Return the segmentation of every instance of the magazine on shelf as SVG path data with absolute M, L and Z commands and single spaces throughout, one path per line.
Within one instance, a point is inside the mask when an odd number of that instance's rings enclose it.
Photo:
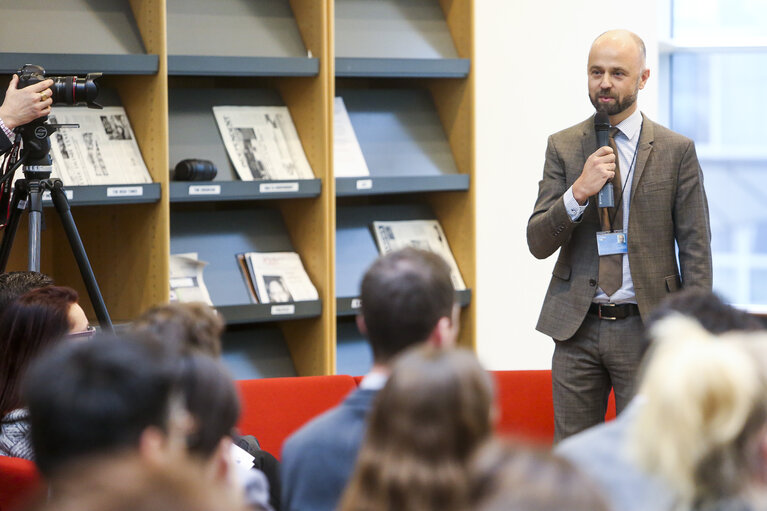
M 334 171 L 334 177 L 352 177 L 369 176 L 370 173 L 365 160 L 342 97 L 336 97 L 334 103 L 334 147 L 333 151 Z
M 247 276 L 246 285 L 254 291 L 256 300 L 261 303 L 280 303 L 313 300 L 320 299 L 317 291 L 306 272 L 298 254 L 294 252 L 251 252 L 237 255 L 238 262 L 242 259 L 247 265 Z
M 209 263 L 198 260 L 198 253 L 184 253 L 180 254 L 172 254 L 169 261 L 170 265 L 170 302 L 202 302 L 207 304 L 213 306 L 209 293 L 203 279 L 203 269 Z
M 379 251 L 382 255 L 407 247 L 413 247 L 431 251 L 442 256 L 450 268 L 451 272 L 451 279 L 455 290 L 464 290 L 466 287 L 443 230 L 438 220 L 408 220 L 406 221 L 374 221 L 372 225 L 373 232 Z
M 284 106 L 213 106 L 213 112 L 227 152 L 240 179 L 245 181 L 265 180 L 313 179 L 314 175 L 305 154 L 288 109 Z
M 125 109 L 120 106 L 105 107 L 101 109 L 90 109 L 86 107 L 64 106 L 52 108 L 49 120 L 51 124 L 79 124 L 79 128 L 60 128 L 50 135 L 51 147 L 50 154 L 53 162 L 51 176 L 62 180 L 65 186 L 111 185 L 122 184 L 147 183 L 152 181 L 138 146 Z
M 253 280 L 250 274 L 250 272 L 246 258 L 246 254 L 242 253 L 235 254 L 242 277 L 248 291 L 249 298 L 251 303 L 258 303 L 258 298 Z

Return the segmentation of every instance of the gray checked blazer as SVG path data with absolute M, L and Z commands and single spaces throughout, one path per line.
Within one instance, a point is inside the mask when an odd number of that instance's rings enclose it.
M 632 183 L 628 230 L 628 257 L 640 314 L 644 319 L 666 295 L 686 287 L 695 286 L 711 289 L 712 285 L 709 214 L 702 173 L 697 158 L 693 141 L 650 120 L 644 115 Z M 571 222 L 564 205 L 563 194 L 580 175 L 587 158 L 598 148 L 592 117 L 583 122 L 549 137 L 543 175 L 534 209 L 527 226 L 527 239 L 530 252 L 542 260 L 560 249 L 536 328 L 556 340 L 565 340 L 573 336 L 585 318 L 598 286 L 598 261 L 596 234 L 600 229 L 596 197 L 592 197 L 579 221 Z M 675 241 L 679 249 L 677 258 Z

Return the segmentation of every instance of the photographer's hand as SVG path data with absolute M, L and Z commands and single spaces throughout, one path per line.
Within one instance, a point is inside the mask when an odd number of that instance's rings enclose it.
M 50 88 L 53 84 L 53 80 L 47 79 L 21 89 L 17 89 L 18 76 L 14 74 L 6 92 L 4 101 L 0 107 L 0 117 L 8 129 L 12 130 L 17 127 L 28 123 L 40 117 L 50 114 L 52 101 L 51 97 L 52 93 Z

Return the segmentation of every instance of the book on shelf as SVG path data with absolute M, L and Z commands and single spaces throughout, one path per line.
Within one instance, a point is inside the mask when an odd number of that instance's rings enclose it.
M 334 102 L 334 146 L 333 151 L 334 177 L 352 177 L 369 176 L 370 173 L 342 97 L 335 97 Z
M 240 179 L 245 181 L 262 180 L 272 180 L 313 179 L 314 175 L 306 156 L 289 112 L 287 106 L 213 106 L 213 112 L 228 155 Z
M 148 183 L 152 181 L 138 146 L 125 109 L 121 106 L 109 106 L 99 110 L 73 106 L 57 106 L 52 108 L 49 120 L 51 124 L 78 124 L 80 128 L 62 128 L 57 130 L 50 136 L 51 146 L 50 154 L 53 162 L 51 176 L 62 180 L 65 186 L 109 185 L 143 183 Z
M 249 252 L 235 255 L 254 303 L 280 303 L 313 300 L 319 299 L 318 293 L 305 270 L 299 255 L 294 252 Z
M 172 254 L 169 260 L 170 272 L 170 302 L 202 302 L 207 304 L 213 306 L 209 293 L 203 279 L 203 269 L 209 263 L 198 260 L 198 253 L 183 253 L 179 254 Z
M 405 221 L 373 221 L 372 226 L 373 234 L 381 256 L 406 247 L 413 247 L 431 251 L 441 256 L 448 265 L 451 271 L 451 279 L 455 290 L 465 290 L 466 287 L 443 230 L 438 220 L 407 220 Z

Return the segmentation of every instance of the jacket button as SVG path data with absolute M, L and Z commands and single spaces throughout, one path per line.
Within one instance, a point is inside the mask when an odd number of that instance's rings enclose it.
M 592 287 L 596 286 L 597 283 L 596 280 L 592 279 L 589 280 L 589 285 Z

